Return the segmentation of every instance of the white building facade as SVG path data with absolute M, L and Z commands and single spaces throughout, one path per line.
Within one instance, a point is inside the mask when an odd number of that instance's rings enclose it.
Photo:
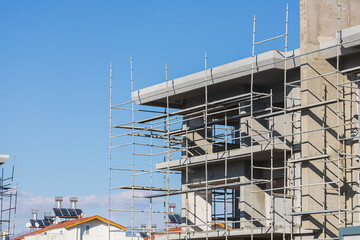
M 14 239 L 15 240 L 21 239 L 28 240 L 94 240 L 102 240 L 108 239 L 109 230 L 108 227 L 108 220 L 99 216 L 94 216 L 90 217 L 86 217 L 81 219 L 71 220 L 52 225 L 48 227 L 34 231 L 30 233 L 20 236 Z M 111 239 L 128 239 L 132 237 L 126 237 L 126 232 L 127 228 L 118 224 L 111 222 Z

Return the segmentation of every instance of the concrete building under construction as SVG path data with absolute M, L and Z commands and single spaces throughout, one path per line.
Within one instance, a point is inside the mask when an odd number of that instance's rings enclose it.
M 288 32 L 288 9 L 284 21 L 284 34 L 257 42 L 254 17 L 252 57 L 208 69 L 206 63 L 203 71 L 176 79 L 166 79 L 163 83 L 138 90 L 133 90 L 132 65 L 131 59 L 131 100 L 122 104 L 112 105 L 112 67 L 110 73 L 109 204 L 109 219 L 116 218 L 118 213 L 130 215 L 132 233 L 141 232 L 155 239 L 340 239 L 338 229 L 360 225 L 360 158 L 359 86 L 360 61 L 360 0 L 300 0 L 300 49 L 291 50 L 287 48 Z M 112 197 L 116 191 L 130 191 L 131 195 L 131 209 L 115 209 Z M 256 46 L 280 38 L 284 39 L 284 51 L 276 50 L 255 55 Z M 116 111 L 126 111 L 131 120 L 121 123 L 123 117 L 117 117 Z M 119 186 L 119 177 L 130 180 L 128 184 Z M 116 151 L 121 152 L 121 158 L 116 157 Z M 137 228 L 140 222 L 147 224 Z

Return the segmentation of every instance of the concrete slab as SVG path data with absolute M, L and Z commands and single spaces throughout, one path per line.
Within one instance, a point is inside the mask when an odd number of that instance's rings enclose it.
M 0 154 L 0 165 L 5 164 L 3 163 L 7 163 L 5 162 L 9 159 L 9 155 L 7 154 Z
M 233 160 L 237 159 L 244 160 L 250 160 L 250 147 L 247 148 L 242 148 L 236 149 L 220 152 L 208 154 L 207 157 L 205 155 L 195 156 L 196 157 L 183 158 L 166 162 L 157 163 L 156 166 L 157 169 L 163 170 L 167 169 L 168 166 L 170 170 L 180 170 L 185 168 L 187 163 L 190 166 L 201 165 L 205 164 L 205 160 L 206 158 L 209 164 L 223 162 L 227 156 L 227 160 Z M 259 160 L 263 160 L 266 156 L 270 156 L 270 151 L 271 145 L 254 145 L 253 148 L 254 157 L 254 161 Z M 278 146 L 274 149 L 274 153 L 279 152 L 283 153 L 284 147 Z M 286 146 L 285 150 L 290 150 L 290 148 Z
M 214 239 L 225 239 L 226 234 L 230 239 L 239 239 L 239 237 L 251 237 L 251 229 L 233 229 L 231 230 L 214 230 L 208 231 L 207 238 Z M 161 235 L 155 235 L 155 240 L 170 239 L 206 239 L 206 232 L 204 231 L 202 232 L 192 232 L 188 234 L 182 233 L 172 233 L 168 235 L 165 234 Z M 270 237 L 271 231 L 271 227 L 257 227 L 259 228 L 254 228 L 253 232 L 254 236 L 258 238 L 262 237 L 265 238 Z M 288 234 L 292 233 L 297 235 L 300 231 L 296 228 L 292 230 L 288 227 L 284 229 L 282 228 L 278 228 L 274 230 L 274 237 L 282 237 L 282 233 Z M 301 230 L 301 234 L 313 234 L 316 232 L 312 230 Z
M 195 73 L 166 82 L 165 82 L 132 92 L 132 100 L 135 100 L 137 104 L 160 106 L 164 105 L 164 100 L 169 94 L 170 102 L 175 108 L 177 104 L 181 108 L 182 101 L 189 96 L 187 93 L 192 92 L 191 96 L 194 97 L 194 91 L 203 89 L 205 84 L 205 71 Z M 222 87 L 236 81 L 236 85 L 248 83 L 253 59 L 250 57 L 207 70 L 208 86 L 214 86 L 221 84 Z M 282 78 L 278 78 L 283 75 L 285 53 L 278 51 L 269 51 L 256 56 L 255 65 L 256 67 L 255 74 L 266 72 L 266 76 L 261 78 L 256 78 L 256 84 L 273 84 L 273 81 L 282 81 Z M 287 65 L 287 69 L 289 70 L 300 67 L 300 59 L 298 58 L 288 60 Z M 300 51 L 298 50 L 288 51 L 288 57 L 293 57 L 299 55 Z
M 360 25 L 358 25 L 353 27 L 347 28 L 341 31 L 341 39 L 342 47 L 340 50 L 340 55 L 343 56 L 353 54 L 360 52 Z M 320 43 L 320 49 L 325 49 L 321 51 L 325 59 L 331 59 L 336 57 L 337 55 L 337 51 L 336 47 L 337 43 L 337 39 L 336 38 L 321 42 Z

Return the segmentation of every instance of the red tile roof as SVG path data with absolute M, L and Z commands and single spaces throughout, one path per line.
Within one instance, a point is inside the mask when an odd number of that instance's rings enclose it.
M 36 235 L 47 231 L 52 229 L 63 228 L 69 228 L 77 225 L 83 223 L 96 219 L 102 221 L 106 223 L 108 223 L 108 220 L 100 216 L 96 215 L 88 217 L 87 217 L 71 220 L 66 221 L 46 227 L 39 229 L 23 235 L 17 237 L 12 239 L 13 240 L 18 240 L 23 239 L 27 236 Z M 127 228 L 123 226 L 118 224 L 111 221 L 110 220 L 111 225 L 124 229 L 126 229 Z

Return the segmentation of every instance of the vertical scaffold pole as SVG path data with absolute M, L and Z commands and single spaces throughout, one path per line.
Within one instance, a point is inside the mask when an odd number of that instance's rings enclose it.
M 205 138 L 205 178 L 206 192 L 205 190 L 206 197 L 205 195 L 206 203 L 206 240 L 208 240 L 208 223 L 209 219 L 208 218 L 209 214 L 209 210 L 208 203 L 209 202 L 208 195 L 208 148 L 208 95 L 207 76 L 207 53 L 205 52 L 205 99 L 205 114 L 204 118 L 205 124 L 205 134 L 204 132 Z
M 150 135 L 150 174 L 150 196 L 152 196 L 153 184 L 153 133 L 152 128 L 153 130 L 153 124 L 151 120 L 150 125 L 150 130 L 151 128 Z M 153 221 L 152 223 L 153 205 L 153 198 L 149 198 L 150 210 L 149 228 L 149 237 L 151 238 L 152 231 L 152 227 Z
M 21 160 L 21 155 L 20 153 L 19 157 L 17 173 L 16 186 L 15 202 L 14 207 L 15 207 L 14 212 L 14 217 L 13 230 L 13 234 L 15 234 L 16 227 L 16 223 L 17 207 L 17 197 L 18 193 L 19 179 L 20 168 Z
M 8 214 L 7 234 L 6 234 L 9 238 L 11 234 L 11 232 L 10 234 L 11 226 L 11 222 L 12 204 L 13 200 L 12 200 L 14 193 L 14 181 L 15 163 L 15 155 L 13 158 L 13 164 L 11 178 L 11 185 L 10 183 L 11 188 L 10 193 L 8 195 L 9 199 Z
M 323 186 L 323 202 L 322 202 L 324 212 L 327 208 L 327 191 L 326 184 L 327 164 L 327 160 L 325 157 L 323 160 L 323 167 L 322 180 L 324 185 Z M 326 125 L 326 110 L 327 106 L 325 105 L 324 104 L 323 111 L 322 124 L 322 128 L 324 129 L 322 132 L 323 142 L 323 146 L 322 153 L 323 155 L 327 154 L 326 149 L 326 129 L 325 131 Z M 323 226 L 322 233 L 324 238 L 326 238 L 327 234 L 326 227 L 327 218 L 326 214 L 323 214 Z M 326 101 L 326 83 L 324 78 L 323 77 L 322 84 L 323 88 L 323 92 L 322 101 Z
M 167 163 L 167 173 L 166 171 L 167 177 L 167 204 L 166 217 L 167 219 L 169 215 L 169 211 L 170 191 L 169 193 L 170 185 L 170 181 L 169 170 L 170 172 L 169 165 L 171 160 L 170 145 L 170 115 L 169 110 L 170 112 L 169 97 L 169 91 L 167 91 L 166 96 L 166 123 L 167 139 L 167 143 L 166 148 L 168 165 Z M 168 90 L 168 68 L 166 63 L 165 68 L 166 86 Z M 169 224 L 166 224 L 166 231 L 167 239 L 169 239 Z
M 131 239 L 133 240 L 134 232 L 134 202 L 135 194 L 134 190 L 135 182 L 135 171 L 134 173 L 135 167 L 135 116 L 134 101 L 131 101 L 132 121 L 132 168 L 132 190 L 131 188 L 132 193 L 131 210 L 132 210 L 131 221 Z M 131 93 L 132 93 L 134 89 L 133 82 L 133 58 L 131 54 L 130 57 L 130 71 L 131 89 Z
M 337 171 L 338 193 L 338 228 L 340 228 L 342 224 L 341 223 L 341 191 L 340 170 L 340 102 L 339 100 L 340 96 L 339 89 L 340 79 L 340 74 L 339 70 L 340 66 L 340 55 L 341 41 L 340 37 L 341 29 L 340 22 L 341 24 L 341 0 L 338 0 L 337 9 L 338 9 L 337 24 L 337 34 L 336 39 L 337 37 L 336 58 L 336 82 L 337 82 L 336 86 L 337 102 L 336 100 L 337 108 L 337 113 L 336 111 L 337 117 L 337 167 Z
M 108 179 L 109 183 L 108 184 L 108 208 L 108 240 L 112 239 L 111 238 L 111 227 L 110 223 L 111 219 L 111 151 L 112 131 L 112 62 L 110 62 L 110 73 L 109 96 L 109 136 L 108 145 L 109 143 L 108 156 L 109 173 Z
M 3 219 L 3 209 L 4 193 L 4 167 L 2 167 L 1 182 L 1 212 L 0 219 Z M 0 231 L 1 231 L 0 235 L 2 239 L 5 235 L 3 229 L 3 222 L 1 222 L 0 227 L 1 225 Z
M 186 166 L 185 179 L 186 189 L 188 189 L 189 181 L 189 148 L 188 150 L 189 143 L 189 137 L 188 132 L 189 124 L 190 124 L 188 119 L 186 119 L 185 134 L 185 148 L 186 162 Z M 185 239 L 189 239 L 189 234 L 190 230 L 189 223 L 189 211 L 188 209 L 190 208 L 189 203 L 189 194 L 187 193 L 185 193 L 185 208 L 186 214 L 185 212 L 186 219 L 186 223 L 185 221 L 186 227 L 186 235 Z
M 253 197 L 254 188 L 253 184 L 254 178 L 254 166 L 253 145 L 253 99 L 254 83 L 255 51 L 255 33 L 256 17 L 254 14 L 253 25 L 253 29 L 252 50 L 252 57 L 250 87 L 250 146 L 251 166 L 251 171 L 250 175 L 251 181 L 250 179 L 251 185 L 250 184 L 251 199 L 250 203 L 251 211 L 251 215 L 250 219 L 251 227 L 251 240 L 255 239 L 254 238 L 254 231 L 253 227 L 254 217 L 254 195 Z
M 224 115 L 225 114 L 224 118 L 225 126 L 225 156 L 224 177 L 225 185 L 229 184 L 228 183 L 228 156 L 228 136 L 227 110 L 226 106 Z M 228 238 L 228 230 L 227 226 L 228 222 L 227 213 L 227 200 L 228 202 L 227 195 L 227 189 L 225 186 L 224 204 L 224 209 L 225 227 L 225 239 L 227 240 Z M 232 139 L 232 136 L 231 137 Z
M 270 204 L 271 212 L 271 236 L 271 240 L 273 240 L 274 236 L 274 213 L 275 215 L 274 207 L 274 203 L 275 199 L 274 198 L 274 194 L 273 190 L 274 186 L 273 182 L 274 180 L 274 147 L 275 149 L 274 142 L 274 138 L 273 140 L 274 133 L 273 135 L 274 129 L 274 117 L 272 117 L 270 118 L 271 124 L 268 125 L 271 126 L 270 133 L 271 148 L 270 155 L 270 169 L 271 167 L 270 174 L 270 185 L 271 191 L 270 189 L 271 201 L 271 206 Z M 270 111 L 272 114 L 273 110 L 273 91 L 274 90 L 270 89 Z
M 284 209 L 287 209 L 286 202 L 287 188 L 286 188 L 288 180 L 288 174 L 287 176 L 288 168 L 287 160 L 286 143 L 286 131 L 287 119 L 286 121 L 287 115 L 286 116 L 287 112 L 286 113 L 287 105 L 287 68 L 288 48 L 288 5 L 287 3 L 286 9 L 286 13 L 285 34 L 285 44 L 284 49 L 285 53 L 284 60 L 284 120 L 284 137 L 283 141 L 284 149 L 283 159 L 284 163 L 284 180 L 283 199 Z M 284 211 L 283 218 L 283 240 L 287 239 L 286 238 L 285 230 L 286 228 L 286 215 Z

